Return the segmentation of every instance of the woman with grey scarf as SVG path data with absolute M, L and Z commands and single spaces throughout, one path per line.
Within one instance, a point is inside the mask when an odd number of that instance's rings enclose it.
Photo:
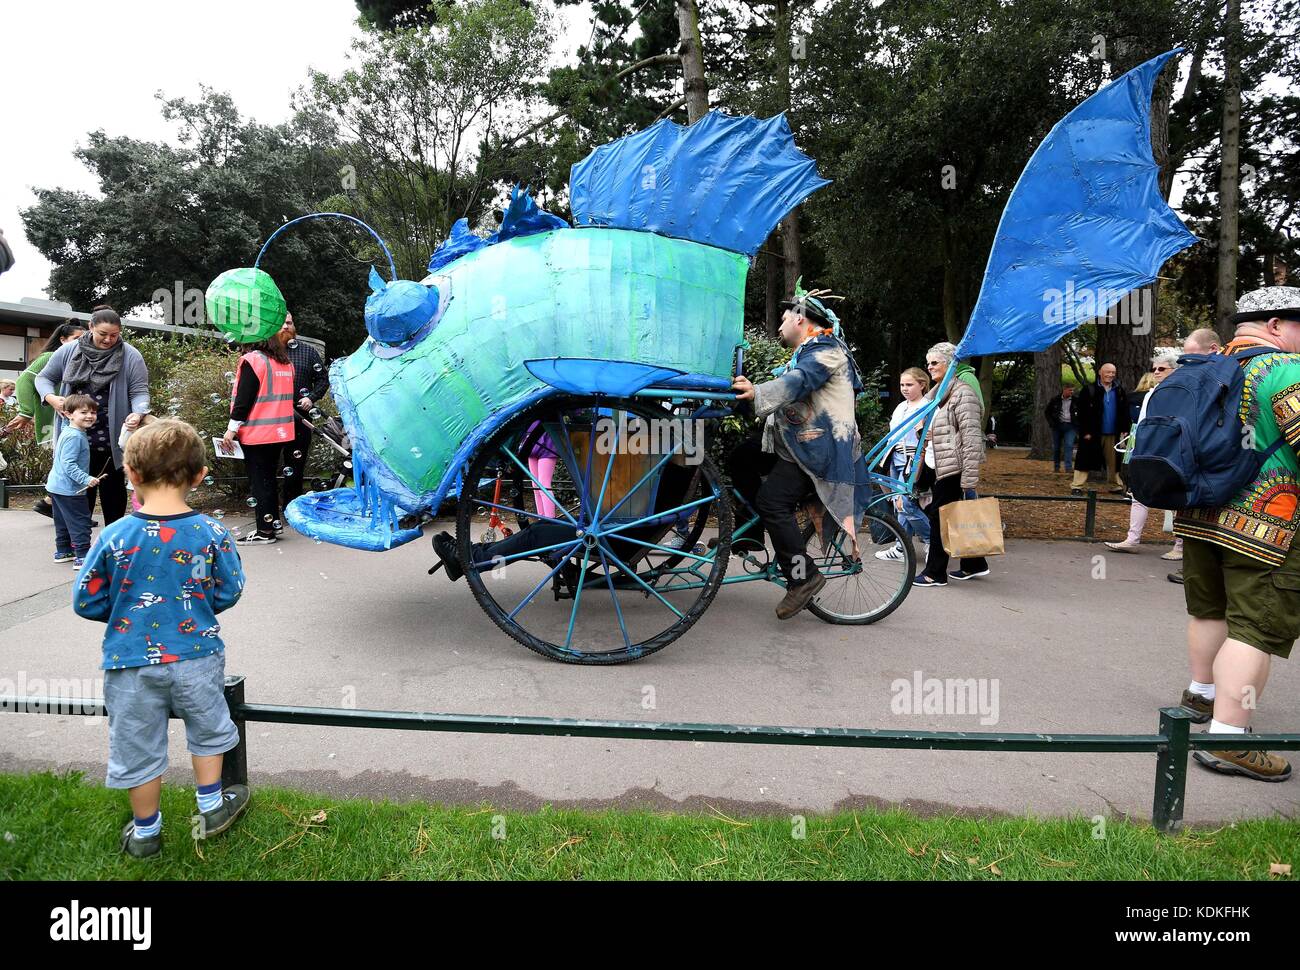
M 55 411 L 55 441 L 67 423 L 63 411 L 64 397 L 72 393 L 87 393 L 98 402 L 99 421 L 88 434 L 91 449 L 90 476 L 100 478 L 99 487 L 88 490 L 88 498 L 92 514 L 97 492 L 106 525 L 122 517 L 126 507 L 125 477 L 122 470 L 122 451 L 119 441 L 123 427 L 134 431 L 150 408 L 147 367 L 139 351 L 122 341 L 120 317 L 111 308 L 100 307 L 91 315 L 88 332 L 76 341 L 70 341 L 54 353 L 36 378 L 37 394 Z

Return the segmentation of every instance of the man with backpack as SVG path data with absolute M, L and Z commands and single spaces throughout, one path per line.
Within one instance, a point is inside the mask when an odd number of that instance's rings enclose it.
M 1235 336 L 1220 355 L 1184 355 L 1179 369 L 1156 389 L 1137 434 L 1129 475 L 1136 498 L 1151 506 L 1177 509 L 1174 533 L 1184 540 L 1183 568 L 1192 682 L 1182 696 L 1182 706 L 1215 734 L 1246 734 L 1274 656 L 1287 658 L 1300 632 L 1300 543 L 1294 543 L 1300 494 L 1300 288 L 1276 286 L 1247 293 L 1238 301 Z M 1264 751 L 1195 751 L 1196 761 L 1213 770 L 1268 781 L 1287 781 L 1292 771 L 1286 760 Z

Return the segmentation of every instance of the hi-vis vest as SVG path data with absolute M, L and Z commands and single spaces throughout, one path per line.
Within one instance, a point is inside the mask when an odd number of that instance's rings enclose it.
M 261 352 L 251 352 L 241 357 L 241 363 L 249 366 L 258 377 L 259 385 L 258 395 L 247 420 L 240 426 L 237 437 L 242 444 L 259 445 L 285 442 L 294 439 L 293 396 L 294 371 L 291 364 L 278 362 Z M 232 411 L 234 405 L 232 394 Z

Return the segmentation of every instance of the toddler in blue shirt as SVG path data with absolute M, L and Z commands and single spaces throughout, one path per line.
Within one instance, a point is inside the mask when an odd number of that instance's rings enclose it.
M 74 594 L 74 610 L 81 616 L 108 624 L 103 643 L 104 697 L 109 716 L 109 759 L 106 786 L 129 789 L 133 818 L 121 832 L 121 849 L 139 859 L 161 852 L 161 777 L 167 766 L 168 720 L 172 713 L 183 720 L 197 784 L 196 839 L 224 833 L 245 809 L 251 796 L 246 785 L 221 786 L 223 755 L 240 742 L 224 696 L 224 648 L 216 615 L 237 603 L 244 585 L 243 567 L 224 526 L 187 506 L 186 496 L 207 474 L 203 441 L 189 424 L 175 420 L 160 420 L 131 435 L 124 452 L 123 468 L 141 501 L 141 508 L 105 528 L 81 568 Z
M 90 546 L 91 528 L 91 512 L 86 490 L 98 484 L 99 479 L 89 474 L 90 450 L 87 435 L 97 422 L 98 406 L 93 397 L 85 394 L 71 394 L 64 399 L 64 412 L 68 417 L 68 423 L 56 442 L 51 470 L 46 483 L 46 490 L 50 496 L 55 527 L 56 547 L 54 563 L 71 562 L 79 569 Z

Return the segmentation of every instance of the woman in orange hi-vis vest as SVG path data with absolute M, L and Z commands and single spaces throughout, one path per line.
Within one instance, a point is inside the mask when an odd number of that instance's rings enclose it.
M 276 336 L 255 345 L 241 357 L 233 391 L 229 424 L 223 440 L 228 444 L 238 439 L 242 450 L 250 484 L 256 528 L 236 541 L 244 545 L 274 543 L 282 527 L 276 479 L 282 445 L 294 438 L 293 404 L 294 392 L 292 366 L 282 343 Z

